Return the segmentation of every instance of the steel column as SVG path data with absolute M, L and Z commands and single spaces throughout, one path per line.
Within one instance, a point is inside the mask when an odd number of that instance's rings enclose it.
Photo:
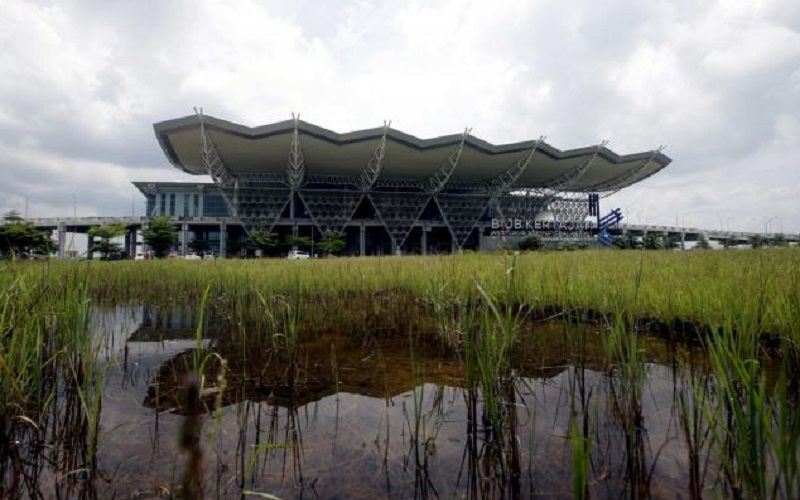
M 360 255 L 365 257 L 366 253 L 366 227 L 364 222 L 360 222 Z
M 227 251 L 226 247 L 227 243 L 227 222 L 223 219 L 220 223 L 220 257 L 224 259 L 227 255 Z
M 135 258 L 137 254 L 137 239 L 138 235 L 137 228 L 133 227 L 130 232 L 130 245 L 129 254 L 131 258 Z
M 646 168 L 653 160 L 665 147 L 663 145 L 652 151 L 650 156 L 646 160 L 642 161 L 639 165 L 619 175 L 592 188 L 596 192 L 606 191 L 600 196 L 604 198 L 614 194 L 620 190 L 633 178 Z
M 454 170 L 457 166 L 467 137 L 472 129 L 465 128 L 460 142 L 453 150 L 447 159 L 433 175 L 427 180 L 426 184 L 430 193 L 433 194 L 440 192 L 447 184 Z
M 184 222 L 181 225 L 181 253 L 184 257 L 187 253 L 188 247 L 188 223 Z

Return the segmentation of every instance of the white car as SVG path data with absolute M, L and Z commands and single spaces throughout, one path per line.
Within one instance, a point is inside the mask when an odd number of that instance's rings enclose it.
M 288 253 L 288 257 L 287 258 L 291 260 L 307 259 L 311 258 L 308 252 L 301 251 L 297 250 L 293 250 Z
M 190 254 L 186 254 L 184 258 L 186 260 L 200 260 L 202 259 L 199 255 L 192 253 L 188 253 Z

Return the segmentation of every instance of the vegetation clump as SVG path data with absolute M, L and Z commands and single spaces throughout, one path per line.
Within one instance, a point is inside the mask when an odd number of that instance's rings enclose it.
M 177 230 L 173 225 L 169 216 L 157 216 L 149 219 L 146 226 L 142 232 L 144 241 L 153 251 L 157 257 L 164 257 L 168 255 L 171 248 L 177 241 Z
M 0 255 L 8 257 L 23 256 L 34 254 L 49 256 L 55 249 L 55 244 L 47 233 L 36 228 L 34 224 L 25 220 L 19 212 L 12 210 L 3 215 L 4 224 L 0 225 Z

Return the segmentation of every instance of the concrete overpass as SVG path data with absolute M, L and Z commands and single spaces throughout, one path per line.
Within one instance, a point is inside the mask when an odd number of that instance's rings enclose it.
M 777 233 L 770 233 L 735 231 L 727 231 L 689 227 L 667 226 L 639 224 L 626 224 L 622 223 L 608 231 L 613 235 L 617 236 L 630 235 L 642 237 L 651 232 L 660 236 L 672 237 L 680 240 L 682 245 L 688 241 L 698 241 L 701 237 L 710 242 L 714 241 L 730 246 L 749 245 L 752 237 L 759 236 L 766 238 L 774 237 Z M 796 244 L 800 242 L 800 235 L 784 235 L 784 240 Z
M 142 217 L 124 216 L 120 217 L 68 217 L 27 219 L 39 229 L 55 231 L 59 243 L 58 258 L 65 258 L 66 238 L 67 233 L 87 234 L 90 228 L 110 224 L 124 224 L 126 228 L 124 251 L 131 257 L 137 255 L 137 235 L 147 223 L 148 218 Z M 643 238 L 649 232 L 664 237 L 670 237 L 680 241 L 683 249 L 686 242 L 697 242 L 701 237 L 710 242 L 714 241 L 730 246 L 749 245 L 752 237 L 759 236 L 767 238 L 774 237 L 776 233 L 767 234 L 758 232 L 728 231 L 701 228 L 623 223 L 611 228 L 609 232 L 615 236 L 630 235 Z M 220 232 L 220 245 L 219 252 L 221 256 L 226 256 L 226 240 L 228 227 L 238 227 L 239 223 L 235 218 L 225 217 L 173 217 L 172 222 L 177 227 L 181 250 L 184 255 L 188 251 L 189 231 L 201 228 L 211 228 Z M 787 242 L 800 244 L 800 237 L 796 235 L 783 235 Z M 303 225 L 312 225 L 311 220 L 299 223 Z M 86 258 L 92 258 L 90 252 Z M 0 225 L 5 223 L 0 219 Z

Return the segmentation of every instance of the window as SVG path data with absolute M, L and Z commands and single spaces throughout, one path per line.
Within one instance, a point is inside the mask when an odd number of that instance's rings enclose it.
M 150 216 L 155 215 L 156 195 L 152 194 L 146 194 L 146 200 L 145 215 Z
M 203 216 L 210 217 L 226 217 L 229 215 L 226 203 L 220 194 L 209 194 L 211 193 L 205 195 L 204 200 L 204 205 Z

